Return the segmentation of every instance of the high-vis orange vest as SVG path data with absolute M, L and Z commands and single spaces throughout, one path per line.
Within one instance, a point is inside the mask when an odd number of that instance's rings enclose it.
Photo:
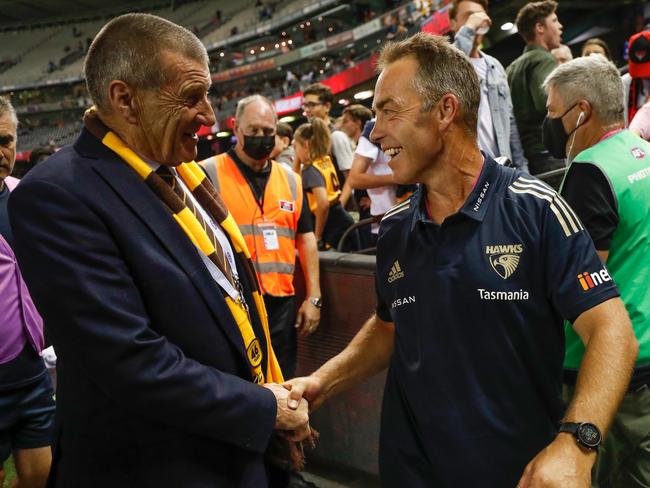
M 303 194 L 300 177 L 291 170 L 272 160 L 272 167 L 264 193 L 262 202 L 258 201 L 252 191 L 248 182 L 227 152 L 204 160 L 200 164 L 204 168 L 238 225 L 249 249 L 264 293 L 274 296 L 290 296 L 295 294 L 293 279 L 295 264 L 295 237 L 302 206 Z

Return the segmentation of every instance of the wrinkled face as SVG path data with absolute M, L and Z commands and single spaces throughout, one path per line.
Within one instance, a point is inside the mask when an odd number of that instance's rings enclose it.
M 438 124 L 433 115 L 434 109 L 422 112 L 422 102 L 412 83 L 417 71 L 417 62 L 412 57 L 407 57 L 390 64 L 381 72 L 376 85 L 373 106 L 376 113 L 376 124 L 370 136 L 373 141 L 379 143 L 382 149 L 391 159 L 389 163 L 396 182 L 402 184 L 410 184 L 424 181 L 424 176 L 433 166 L 442 146 Z
M 544 30 L 543 35 L 543 39 L 547 46 L 549 50 L 558 48 L 561 44 L 561 37 L 563 29 L 562 25 L 559 21 L 557 14 L 553 13 L 546 18 L 543 25 Z
M 582 56 L 588 56 L 592 54 L 598 54 L 606 58 L 606 53 L 603 47 L 599 45 L 595 44 L 591 44 L 589 45 L 585 46 L 582 52 Z
M 9 113 L 4 116 L 0 117 L 0 187 L 2 187 L 5 178 L 10 175 L 14 167 L 16 152 L 17 127 Z
M 344 132 L 352 139 L 355 140 L 359 137 L 362 129 L 361 122 L 353 118 L 350 114 L 347 113 L 342 116 L 341 129 Z
M 208 67 L 203 62 L 186 58 L 178 53 L 163 52 L 161 69 L 168 73 L 168 81 L 162 88 L 155 90 L 137 90 L 135 96 L 138 108 L 138 145 L 135 149 L 159 163 L 173 166 L 194 160 L 197 154 L 198 131 L 202 125 L 211 126 L 215 124 L 215 116 L 207 96 L 211 81 Z
M 329 103 L 324 103 L 320 101 L 318 96 L 313 94 L 309 94 L 304 96 L 303 105 L 304 113 L 306 117 L 311 119 L 315 117 L 320 119 L 324 119 L 328 116 L 330 108 L 331 108 Z

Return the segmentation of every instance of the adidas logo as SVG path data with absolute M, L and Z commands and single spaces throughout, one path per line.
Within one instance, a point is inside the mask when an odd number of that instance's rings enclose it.
M 388 282 L 391 283 L 398 279 L 402 278 L 404 277 L 404 273 L 401 269 L 400 265 L 398 261 L 395 261 L 389 273 L 388 278 Z

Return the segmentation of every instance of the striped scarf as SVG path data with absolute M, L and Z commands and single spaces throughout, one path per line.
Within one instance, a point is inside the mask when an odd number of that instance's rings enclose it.
M 197 164 L 193 162 L 183 163 L 176 167 L 176 171 L 192 194 L 206 212 L 208 212 L 227 234 L 235 252 L 239 255 L 244 270 L 252 289 L 252 295 L 265 335 L 267 346 L 267 362 L 266 375 L 262 370 L 262 351 L 252 326 L 248 308 L 244 299 L 243 290 L 239 287 L 240 299 L 234 300 L 226 294 L 225 300 L 241 334 L 246 351 L 253 382 L 259 384 L 268 382 L 279 383 L 283 382 L 283 376 L 272 347 L 270 338 L 267 314 L 249 251 L 242 235 L 234 219 L 226 207 L 221 198 Z M 93 107 L 84 114 L 84 122 L 85 128 L 128 164 L 160 199 L 170 211 L 174 220 L 197 248 L 223 271 L 223 264 L 218 261 L 215 246 L 196 216 L 174 192 L 169 185 L 114 133 L 102 123 Z

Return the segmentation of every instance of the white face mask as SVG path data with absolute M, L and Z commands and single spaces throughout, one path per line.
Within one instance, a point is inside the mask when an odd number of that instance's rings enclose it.
M 488 33 L 490 29 L 490 26 L 488 25 L 483 25 L 477 29 L 476 32 L 477 35 L 484 35 Z

